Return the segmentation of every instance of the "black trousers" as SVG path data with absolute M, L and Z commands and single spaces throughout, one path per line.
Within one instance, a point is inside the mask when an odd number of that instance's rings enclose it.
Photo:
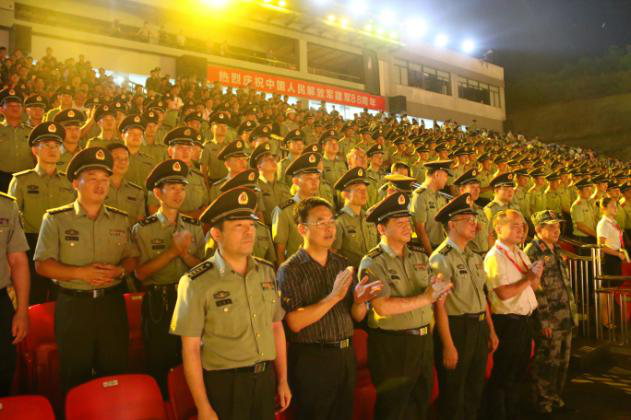
M 443 347 L 438 329 L 434 331 L 435 353 L 435 363 L 440 391 L 438 403 L 440 420 L 463 419 L 469 420 L 477 418 L 483 393 L 488 352 L 489 331 L 487 321 L 472 317 L 464 316 L 449 316 L 450 333 L 458 354 L 458 361 L 455 369 L 448 369 L 443 366 Z
M 93 378 L 93 370 L 97 377 L 125 373 L 128 366 L 128 354 L 129 328 L 124 300 L 122 293 L 110 293 L 98 298 L 70 295 L 60 290 L 55 308 L 55 334 L 60 360 L 60 378 L 62 389 L 65 393 L 71 388 L 89 380 Z
M 168 371 L 182 362 L 180 337 L 169 333 L 170 322 L 177 297 L 177 284 L 163 288 L 150 288 L 144 296 L 142 304 L 142 331 L 148 372 L 155 378 L 166 400 L 168 396 L 167 383 Z
M 426 420 L 434 382 L 433 369 L 433 342 L 430 334 L 420 336 L 388 333 L 375 329 L 369 329 L 367 347 L 369 367 L 372 381 L 376 389 L 377 395 L 374 418 L 382 420 Z
M 7 289 L 0 289 L 0 397 L 8 396 L 10 391 L 16 366 L 16 347 L 12 343 L 13 339 L 12 332 L 12 322 L 14 314 L 14 307 L 7 293 Z
M 276 377 L 273 362 L 269 362 L 265 371 L 257 373 L 232 370 L 210 371 L 204 371 L 204 381 L 209 402 L 221 420 L 275 420 Z
M 13 176 L 13 174 L 9 172 L 4 172 L 0 171 L 0 191 L 5 193 L 8 191 L 8 187 Z
M 347 420 L 352 419 L 354 389 L 356 380 L 356 364 L 354 351 L 352 345 L 343 349 L 294 343 L 288 343 L 288 367 L 289 383 L 293 396 L 293 403 L 297 419 L 304 420 Z
M 520 406 L 522 402 L 520 384 L 526 382 L 532 343 L 532 325 L 530 316 L 504 315 L 493 315 L 493 320 L 496 333 L 499 339 L 499 345 L 493 356 L 493 369 L 485 391 L 485 419 L 494 420 L 512 420 L 520 417 Z
M 29 305 L 33 305 L 56 300 L 57 286 L 49 279 L 38 274 L 35 269 L 33 258 L 38 239 L 38 233 L 27 233 L 25 234 L 29 247 L 27 254 L 29 267 L 31 278 L 30 286 Z

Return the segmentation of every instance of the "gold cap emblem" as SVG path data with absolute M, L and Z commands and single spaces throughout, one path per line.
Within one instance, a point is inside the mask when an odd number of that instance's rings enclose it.
M 9 94 L 11 95 L 15 95 L 15 90 L 11 89 L 10 91 L 9 89 Z
M 251 172 L 248 176 L 248 180 L 250 181 L 254 181 L 255 177 L 255 172 Z
M 149 117 L 151 118 L 155 117 L 155 113 L 154 111 L 150 111 L 148 114 Z
M 472 171 L 472 176 L 477 176 L 477 171 L 475 170 Z
M 121 107 L 121 103 L 120 102 L 116 102 L 115 106 L 119 108 Z
M 309 163 L 315 163 L 316 161 L 316 156 L 313 154 L 311 154 L 308 159 Z
M 181 168 L 182 169 L 180 164 L 179 161 L 175 161 L 177 162 L 174 162 L 172 167 L 173 171 L 177 172 L 181 172 Z
M 513 179 L 513 174 L 508 174 L 508 179 L 511 180 Z
M 244 190 L 238 197 L 238 203 L 241 205 L 247 205 L 249 200 L 247 193 Z
M 191 134 L 191 130 L 190 129 L 186 129 L 184 132 L 184 135 L 189 136 Z
M 398 204 L 401 205 L 405 205 L 405 196 L 402 194 L 401 194 L 398 199 Z
M 266 143 L 264 147 L 265 150 L 269 150 L 271 149 L 270 145 Z
M 295 130 L 294 134 L 296 135 L 300 135 L 300 131 L 299 130 Z
M 358 175 L 359 177 L 363 177 L 364 176 L 363 174 L 363 170 L 361 169 L 358 170 Z
M 238 141 L 236 144 L 236 148 L 239 149 L 243 148 L 243 145 L 241 141 Z
M 54 124 L 50 124 L 48 128 L 48 132 L 51 133 L 56 133 L 57 129 L 55 125 Z
M 139 116 L 135 116 L 133 121 L 136 123 L 139 123 L 140 122 L 140 118 Z
M 95 158 L 98 160 L 105 160 L 105 154 L 103 150 L 104 149 L 98 149 L 95 154 Z
M 70 110 L 70 112 L 69 110 L 67 114 L 69 118 L 70 116 L 71 118 L 75 116 L 75 112 L 73 110 Z

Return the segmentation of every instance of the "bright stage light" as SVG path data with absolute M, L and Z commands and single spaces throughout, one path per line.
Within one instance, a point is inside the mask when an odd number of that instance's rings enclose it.
M 367 23 L 364 27 L 364 30 L 368 32 L 372 31 L 373 27 L 371 23 Z
M 384 24 L 387 25 L 394 23 L 396 17 L 395 13 L 391 10 L 387 9 L 383 9 L 385 10 L 382 10 L 379 16 L 380 21 Z
M 449 41 L 449 38 L 444 34 L 438 34 L 435 39 L 434 42 L 434 43 L 437 47 L 442 48 L 446 47 Z
M 469 39 L 465 39 L 463 42 L 461 47 L 463 52 L 467 53 L 465 54 L 470 54 L 474 52 L 476 48 L 475 42 L 473 40 Z
M 377 33 L 378 35 L 382 35 L 384 33 L 384 29 L 380 27 L 380 28 L 377 29 Z
M 417 17 L 413 17 L 405 21 L 404 27 L 406 28 L 407 36 L 412 39 L 420 39 L 427 31 L 427 26 L 426 22 L 422 19 Z
M 353 13 L 356 16 L 364 16 L 368 10 L 368 6 L 365 0 L 354 0 L 350 3 L 349 8 L 349 12 Z
M 333 23 L 335 20 L 335 15 L 330 15 L 327 17 L 327 21 L 330 23 Z
M 331 0 L 312 0 L 312 1 L 316 6 L 320 7 L 325 6 L 329 4 Z
M 216 8 L 221 8 L 225 7 L 229 4 L 229 0 L 202 0 L 202 4 L 203 3 L 207 6 L 213 7 Z
M 347 28 L 348 24 L 348 20 L 346 19 L 342 19 L 340 23 L 341 27 L 343 28 Z
M 285 0 L 280 0 L 278 3 L 280 7 L 285 7 L 287 4 Z

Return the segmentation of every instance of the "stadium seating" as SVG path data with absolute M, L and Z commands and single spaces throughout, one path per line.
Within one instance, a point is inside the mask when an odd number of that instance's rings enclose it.
M 129 325 L 129 364 L 130 372 L 137 373 L 143 372 L 145 367 L 145 356 L 143 339 L 142 334 L 141 313 L 141 309 L 144 293 L 126 293 L 124 295 Z
M 137 420 L 141 419 L 168 420 L 167 414 L 158 385 L 151 376 L 139 374 L 129 374 L 127 375 L 117 375 L 95 379 L 78 386 L 69 391 L 66 400 L 66 420 Z
M 17 396 L 0 398 L 0 420 L 54 420 L 55 416 L 51 405 L 45 397 L 37 395 L 23 395 Z
M 170 406 L 172 418 L 175 420 L 187 420 L 196 417 L 196 410 L 193 399 L 186 382 L 182 365 L 178 365 L 178 366 L 170 370 L 167 378 L 168 392 Z
M 353 339 L 353 346 L 355 351 L 357 366 L 357 379 L 354 397 L 354 407 L 353 418 L 357 420 L 373 420 L 374 405 L 376 400 L 376 391 L 374 386 L 371 381 L 370 374 L 368 367 L 367 350 L 367 333 L 363 330 L 359 329 L 355 329 Z

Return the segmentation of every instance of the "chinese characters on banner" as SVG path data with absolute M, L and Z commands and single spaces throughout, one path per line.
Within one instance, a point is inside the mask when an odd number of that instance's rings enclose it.
M 383 97 L 369 94 L 363 92 L 304 81 L 244 70 L 212 66 L 208 66 L 208 78 L 209 82 L 219 81 L 222 85 L 240 88 L 248 86 L 255 90 L 283 95 L 294 96 L 357 107 L 383 111 L 385 107 L 385 101 Z

